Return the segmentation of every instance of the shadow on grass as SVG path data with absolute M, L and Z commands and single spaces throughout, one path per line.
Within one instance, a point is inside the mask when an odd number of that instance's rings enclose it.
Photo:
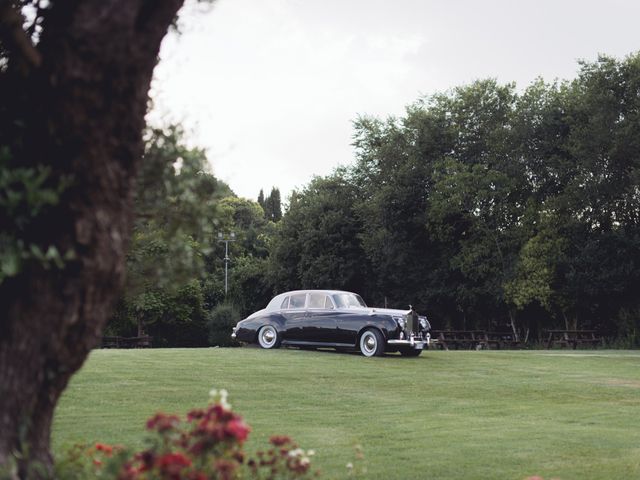
M 363 356 L 357 349 L 346 349 L 327 347 L 321 347 L 317 348 L 311 347 L 303 347 L 285 346 L 280 348 L 281 350 L 292 351 L 297 351 L 303 353 L 310 353 L 312 352 L 330 355 L 344 355 L 360 357 L 366 359 L 367 357 Z M 409 357 L 403 356 L 398 352 L 385 352 L 382 356 L 382 358 L 393 359 L 401 359 L 407 361 L 420 359 L 420 357 Z M 256 345 L 247 345 L 242 348 L 260 348 Z

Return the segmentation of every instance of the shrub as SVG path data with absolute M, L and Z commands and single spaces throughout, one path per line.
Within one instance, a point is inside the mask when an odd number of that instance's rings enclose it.
M 88 447 L 75 447 L 56 463 L 56 478 L 74 479 L 95 478 L 110 480 L 233 480 L 243 478 L 300 479 L 318 476 L 318 472 L 311 472 L 310 458 L 314 452 L 302 450 L 288 436 L 271 436 L 267 451 L 258 451 L 255 458 L 249 458 L 242 448 L 251 430 L 241 417 L 232 411 L 227 401 L 227 392 L 212 390 L 213 401 L 205 409 L 195 409 L 187 413 L 185 420 L 173 415 L 158 413 L 148 420 L 146 427 L 150 434 L 146 450 L 136 452 L 121 446 L 113 446 L 101 443 Z
M 208 327 L 210 345 L 223 347 L 230 346 L 237 346 L 240 345 L 231 338 L 232 330 L 240 319 L 239 313 L 234 306 L 227 304 L 217 305 L 209 314 L 207 323 Z

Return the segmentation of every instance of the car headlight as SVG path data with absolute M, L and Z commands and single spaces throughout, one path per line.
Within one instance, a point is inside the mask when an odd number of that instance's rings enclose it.
M 406 322 L 404 318 L 400 316 L 396 316 L 392 317 L 397 323 L 400 328 L 403 329 L 405 328 L 406 324 Z

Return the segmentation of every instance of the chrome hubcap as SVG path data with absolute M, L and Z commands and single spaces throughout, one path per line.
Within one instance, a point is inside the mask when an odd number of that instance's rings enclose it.
M 266 330 L 264 333 L 263 338 L 267 343 L 271 343 L 272 342 L 274 338 L 274 334 L 273 331 L 269 330 Z
M 369 332 L 365 332 L 362 337 L 360 343 L 362 353 L 367 356 L 371 356 L 375 353 L 377 345 L 377 340 L 373 333 Z
M 373 350 L 375 347 L 375 339 L 372 337 L 374 336 L 369 335 L 367 338 L 365 343 L 368 350 Z
M 259 343 L 264 348 L 270 348 L 274 346 L 276 342 L 277 338 L 277 334 L 274 328 L 269 326 L 263 328 L 260 332 Z

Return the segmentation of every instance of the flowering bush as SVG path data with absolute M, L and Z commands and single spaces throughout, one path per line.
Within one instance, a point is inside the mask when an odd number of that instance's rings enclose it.
M 139 452 L 133 452 L 123 447 L 98 443 L 90 447 L 74 447 L 57 465 L 58 478 L 95 478 L 119 480 L 230 480 L 244 478 L 277 479 L 297 479 L 308 478 L 319 473 L 311 471 L 310 458 L 315 452 L 302 450 L 288 436 L 272 436 L 267 451 L 258 451 L 255 458 L 248 458 L 242 448 L 251 430 L 238 414 L 234 413 L 227 401 L 227 391 L 211 390 L 212 402 L 204 409 L 196 409 L 188 412 L 184 420 L 177 416 L 159 413 L 148 419 L 146 427 L 151 434 L 149 447 Z

